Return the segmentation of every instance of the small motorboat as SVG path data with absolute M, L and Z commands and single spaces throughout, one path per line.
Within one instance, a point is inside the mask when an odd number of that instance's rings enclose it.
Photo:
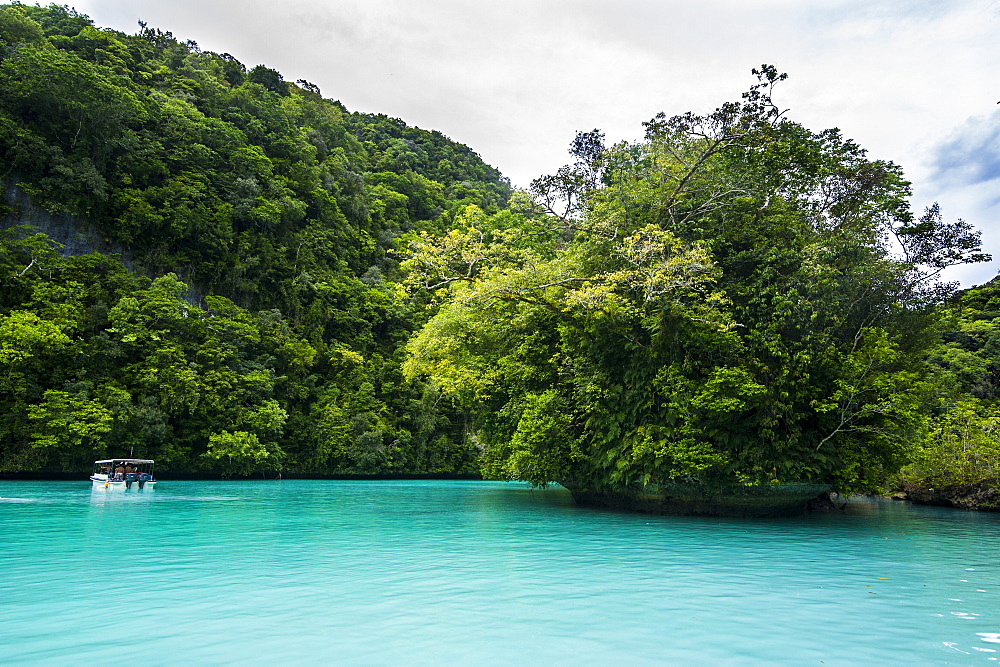
M 146 459 L 119 458 L 117 459 L 99 460 L 94 462 L 94 470 L 90 478 L 95 489 L 100 488 L 111 490 L 129 490 L 135 488 L 141 490 L 151 490 L 155 488 L 156 480 L 153 473 L 154 461 Z

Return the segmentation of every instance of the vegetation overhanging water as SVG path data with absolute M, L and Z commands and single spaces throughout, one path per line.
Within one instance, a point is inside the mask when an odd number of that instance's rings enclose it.
M 607 146 L 600 130 L 578 132 L 570 146 L 571 163 L 519 190 L 467 146 L 385 115 L 352 112 L 310 82 L 209 50 L 141 22 L 135 35 L 103 28 L 65 5 L 0 4 L 0 281 L 0 473 L 82 471 L 94 459 L 127 454 L 156 460 L 160 471 L 236 475 L 281 470 L 305 474 L 468 474 L 562 484 L 584 498 L 632 505 L 677 482 L 708 489 L 807 483 L 849 491 L 893 486 L 920 494 L 932 489 L 971 506 L 998 506 L 1000 306 L 993 283 L 957 296 L 941 274 L 950 266 L 986 261 L 979 230 L 931 202 L 914 202 L 901 166 L 870 155 L 837 129 L 810 129 L 793 120 L 779 102 L 784 74 L 770 64 L 755 68 L 747 92 L 707 113 L 658 114 L 644 124 L 644 139 Z

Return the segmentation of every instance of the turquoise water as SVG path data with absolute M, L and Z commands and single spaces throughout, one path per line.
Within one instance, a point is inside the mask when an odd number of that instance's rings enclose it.
M 110 660 L 156 664 L 202 663 L 525 664 L 783 663 L 790 664 L 987 664 L 1000 658 L 1000 514 L 974 513 L 855 499 L 846 513 L 771 520 L 706 519 L 650 516 L 577 508 L 563 489 L 539 491 L 513 484 L 441 481 L 353 481 L 163 482 L 153 493 L 92 491 L 89 482 L 0 482 L 0 662 L 70 664 Z

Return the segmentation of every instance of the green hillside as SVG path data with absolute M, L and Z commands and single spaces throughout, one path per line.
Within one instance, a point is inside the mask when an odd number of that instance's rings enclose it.
M 744 96 L 707 114 L 658 115 L 646 123 L 644 140 L 607 146 L 600 131 L 580 132 L 569 147 L 573 162 L 518 193 L 469 147 L 387 116 L 351 112 L 307 81 L 290 82 L 264 64 L 252 67 L 144 25 L 133 35 L 104 29 L 64 6 L 0 5 L 0 175 L 5 191 L 0 238 L 0 473 L 79 471 L 96 458 L 132 453 L 176 474 L 457 474 L 564 484 L 581 499 L 615 499 L 624 506 L 677 492 L 708 498 L 737 489 L 830 488 L 846 491 L 905 486 L 913 498 L 929 487 L 995 488 L 997 473 L 998 306 L 994 283 L 960 294 L 940 276 L 950 266 L 989 260 L 972 225 L 947 219 L 935 203 L 916 215 L 901 167 L 869 155 L 836 129 L 813 131 L 791 120 L 771 98 L 785 76 L 766 64 Z
M 465 445 L 459 417 L 423 383 L 404 381 L 399 372 L 400 346 L 420 323 L 421 313 L 396 286 L 399 238 L 416 230 L 440 232 L 469 204 L 494 213 L 510 198 L 510 184 L 468 147 L 390 117 L 351 113 L 307 82 L 291 83 L 263 64 L 249 69 L 227 54 L 210 53 L 145 25 L 135 36 L 95 27 L 89 18 L 55 5 L 44 8 L 18 5 L 0 8 L 0 178 L 52 214 L 65 214 L 112 250 L 123 250 L 131 270 L 108 256 L 65 257 L 29 228 L 6 230 L 0 292 L 3 386 L 0 390 L 0 469 L 74 468 L 98 456 L 127 453 L 157 458 L 167 469 L 248 471 L 259 467 L 318 472 L 475 472 L 475 453 Z M 11 226 L 23 212 L 9 197 L 5 220 Z

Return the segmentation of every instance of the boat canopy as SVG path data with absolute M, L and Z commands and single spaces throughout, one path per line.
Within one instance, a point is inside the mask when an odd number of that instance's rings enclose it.
M 99 460 L 95 461 L 95 464 L 127 463 L 140 464 L 153 464 L 155 460 L 127 458 L 114 458 L 116 459 Z

